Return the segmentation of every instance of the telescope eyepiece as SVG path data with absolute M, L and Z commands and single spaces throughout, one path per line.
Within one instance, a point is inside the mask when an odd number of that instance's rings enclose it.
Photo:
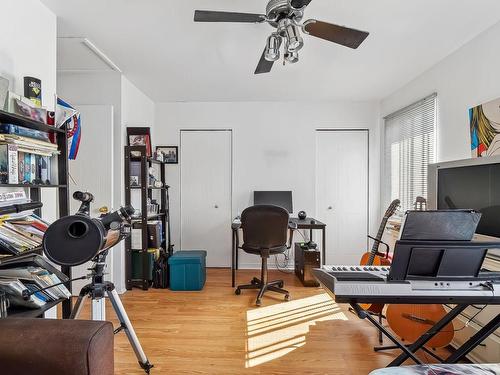
M 73 197 L 74 199 L 82 202 L 83 203 L 89 203 L 93 201 L 94 199 L 93 193 L 77 191 L 73 193 Z

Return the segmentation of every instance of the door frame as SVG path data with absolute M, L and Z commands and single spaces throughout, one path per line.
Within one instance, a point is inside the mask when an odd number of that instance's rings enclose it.
M 183 193 L 182 184 L 182 158 L 181 158 L 183 150 L 182 143 L 182 136 L 183 132 L 229 132 L 230 136 L 230 209 L 231 215 L 230 219 L 232 219 L 233 211 L 233 203 L 234 181 L 234 134 L 232 128 L 180 128 L 179 131 L 179 162 L 180 166 L 179 171 L 179 236 L 179 248 L 182 249 L 182 191 Z M 228 231 L 231 229 L 228 227 Z
M 367 221 L 366 226 L 367 224 L 366 232 L 368 236 L 370 233 L 370 129 L 368 128 L 315 128 L 315 136 L 317 136 L 319 132 L 365 132 L 367 137 Z M 317 144 L 316 142 L 316 159 L 315 163 L 316 169 L 316 189 L 315 193 L 316 197 L 316 206 L 318 201 L 317 184 L 318 175 L 317 164 L 317 155 L 318 151 Z M 367 236 L 366 241 L 366 248 L 369 249 L 369 240 Z M 316 210 L 317 212 L 317 205 Z

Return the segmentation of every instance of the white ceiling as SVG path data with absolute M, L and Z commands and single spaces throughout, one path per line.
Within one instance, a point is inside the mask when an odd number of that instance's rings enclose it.
M 357 51 L 307 36 L 297 64 L 284 66 L 276 63 L 271 73 L 257 76 L 253 74 L 267 37 L 273 28 L 266 24 L 202 24 L 193 22 L 194 9 L 205 9 L 260 13 L 264 13 L 267 0 L 41 0 L 59 16 L 58 33 L 60 37 L 87 37 L 120 67 L 128 78 L 156 102 L 173 101 L 236 101 L 367 100 L 383 98 L 423 72 L 465 43 L 500 20 L 500 0 L 313 0 L 306 11 L 305 19 L 313 18 L 369 31 L 371 35 Z M 64 56 L 74 53 L 72 48 L 64 48 L 65 43 L 59 43 L 59 63 L 74 68 L 86 68 L 93 63 L 84 57 Z

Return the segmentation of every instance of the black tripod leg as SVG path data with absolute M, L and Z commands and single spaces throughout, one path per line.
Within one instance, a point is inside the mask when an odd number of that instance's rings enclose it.
M 138 360 L 139 364 L 144 370 L 148 375 L 150 370 L 153 366 L 149 361 L 144 352 L 136 334 L 130 321 L 123 305 L 114 287 L 112 289 L 108 289 L 107 293 L 116 314 L 120 322 L 121 326 L 125 332 L 132 347 Z

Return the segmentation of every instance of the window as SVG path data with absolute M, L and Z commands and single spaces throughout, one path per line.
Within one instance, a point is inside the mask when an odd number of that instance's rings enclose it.
M 384 201 L 386 205 L 394 199 L 400 199 L 402 210 L 412 209 L 416 198 L 421 196 L 427 199 L 427 165 L 435 162 L 436 136 L 437 110 L 437 95 L 434 94 L 422 100 L 385 117 L 384 156 Z

